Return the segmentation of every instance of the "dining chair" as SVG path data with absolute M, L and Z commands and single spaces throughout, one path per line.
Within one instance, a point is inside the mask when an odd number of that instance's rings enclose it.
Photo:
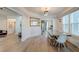
M 66 34 L 62 34 L 60 35 L 59 35 L 58 39 L 54 42 L 54 46 L 57 47 L 58 51 L 62 50 L 60 49 L 66 47 L 66 43 L 65 45 L 67 39 L 68 39 L 67 35 Z
M 48 34 L 48 41 L 50 44 L 52 46 L 55 40 L 56 41 L 57 40 L 57 36 L 53 35 L 51 35 L 48 31 L 49 36 Z

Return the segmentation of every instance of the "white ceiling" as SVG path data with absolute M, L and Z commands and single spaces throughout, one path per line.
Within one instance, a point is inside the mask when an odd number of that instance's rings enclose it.
M 64 10 L 68 8 L 69 7 L 50 7 L 48 13 L 49 17 L 51 15 L 52 16 L 57 15 L 63 12 Z M 28 11 L 42 15 L 44 15 L 44 11 L 42 10 L 43 6 L 42 8 L 40 7 L 25 7 Z
M 44 10 L 41 10 L 45 8 L 45 7 L 40 8 L 42 7 L 16 7 L 15 9 L 13 6 L 11 10 L 15 11 L 16 13 L 13 13 L 16 14 L 17 13 L 18 14 L 24 15 L 22 14 L 26 15 L 24 14 L 35 17 L 39 17 L 43 16 L 44 18 Z M 79 10 L 79 8 L 77 7 L 47 7 L 49 8 L 48 12 L 48 16 L 46 17 L 54 17 L 55 16 L 59 18 L 63 16 L 73 12 L 77 10 Z M 11 12 L 10 14 L 12 14 Z M 18 13 L 18 12 L 19 12 L 20 13 Z M 35 13 L 35 14 L 34 15 L 34 13 Z M 38 15 L 37 16 L 37 14 L 38 14 Z
M 0 15 L 9 16 L 19 16 L 19 14 L 5 7 L 4 8 L 0 8 Z

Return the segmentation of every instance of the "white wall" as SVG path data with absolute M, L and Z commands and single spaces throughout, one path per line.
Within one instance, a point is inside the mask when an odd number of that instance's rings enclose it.
M 22 33 L 22 16 L 17 16 L 16 19 L 16 34 L 20 33 L 21 31 Z
M 7 17 L 3 15 L 0 15 L 0 30 L 7 30 L 7 25 L 6 27 L 7 23 Z
M 63 24 L 62 26 L 62 20 L 59 19 L 61 18 L 56 18 L 55 16 L 54 21 L 54 32 L 53 30 L 54 34 L 61 34 L 59 33 L 63 32 L 63 27 L 62 29 Z
M 41 35 L 41 27 L 30 27 L 30 20 L 28 16 L 23 16 L 22 19 L 22 41 L 23 41 L 31 37 L 32 37 L 36 36 Z
M 22 41 L 23 41 L 28 38 L 30 33 L 28 29 L 29 29 L 28 26 L 28 17 L 26 16 L 22 16 Z
M 62 22 L 60 19 L 56 19 L 56 28 L 58 31 L 62 31 L 62 25 L 63 27 Z

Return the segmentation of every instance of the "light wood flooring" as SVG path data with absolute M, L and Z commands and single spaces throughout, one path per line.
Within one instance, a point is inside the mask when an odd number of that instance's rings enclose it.
M 53 47 L 51 47 L 48 43 L 47 38 L 41 35 L 41 36 L 34 37 L 27 39 L 23 42 L 21 42 L 19 38 L 14 34 L 10 35 L 9 35 L 5 37 L 0 37 L 0 52 L 57 52 L 57 49 Z M 61 51 L 64 52 L 69 52 L 72 50 L 67 49 L 69 48 L 65 48 Z
M 31 38 L 30 38 L 24 42 L 28 41 L 27 42 L 26 45 L 27 45 L 25 49 L 25 51 L 30 52 L 57 52 L 58 51 L 57 48 L 54 47 L 49 45 L 47 38 L 46 38 L 43 36 L 39 36 Z M 64 48 L 60 51 L 63 52 L 71 52 L 70 49 L 66 48 Z

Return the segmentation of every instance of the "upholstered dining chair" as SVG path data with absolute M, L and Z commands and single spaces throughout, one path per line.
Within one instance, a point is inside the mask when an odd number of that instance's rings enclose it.
M 55 40 L 56 41 L 57 40 L 57 36 L 53 35 L 51 35 L 48 31 L 49 36 L 48 34 L 48 41 L 50 44 L 52 46 Z
M 57 47 L 58 51 L 62 50 L 60 49 L 66 47 L 65 43 L 68 38 L 67 35 L 63 33 L 64 34 L 59 35 L 58 39 L 54 42 L 54 46 Z

